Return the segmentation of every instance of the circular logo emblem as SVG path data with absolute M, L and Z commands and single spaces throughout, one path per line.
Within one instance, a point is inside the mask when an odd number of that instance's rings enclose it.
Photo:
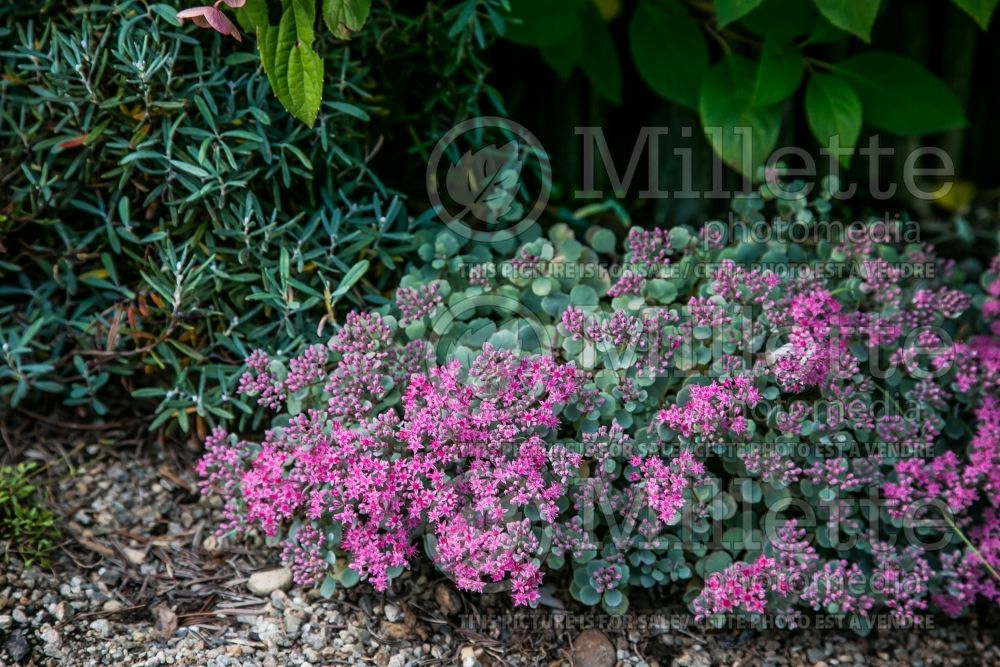
M 482 242 L 499 242 L 517 237 L 536 222 L 547 204 L 551 188 L 551 165 L 548 155 L 533 133 L 523 126 L 506 118 L 492 116 L 469 119 L 451 128 L 435 145 L 427 165 L 426 184 L 430 202 L 437 215 L 453 232 L 471 240 Z

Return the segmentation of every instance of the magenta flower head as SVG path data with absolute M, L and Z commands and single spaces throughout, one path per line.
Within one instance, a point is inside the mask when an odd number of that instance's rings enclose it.
M 232 8 L 238 8 L 243 6 L 247 0 L 219 0 L 212 6 L 203 6 L 186 9 L 177 13 L 177 18 L 182 21 L 190 18 L 194 24 L 203 28 L 211 28 L 224 35 L 232 36 L 238 41 L 242 41 L 241 33 L 235 25 L 218 7 L 223 3 Z

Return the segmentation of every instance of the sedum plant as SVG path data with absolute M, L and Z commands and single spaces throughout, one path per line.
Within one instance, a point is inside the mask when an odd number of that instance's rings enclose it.
M 980 596 L 998 602 L 998 517 L 994 508 L 1000 447 L 996 426 L 1000 305 L 1000 259 L 985 267 L 940 259 L 929 245 L 904 240 L 886 221 L 870 220 L 823 239 L 830 206 L 823 197 L 780 202 L 769 242 L 756 239 L 746 226 L 709 223 L 702 228 L 628 229 L 623 239 L 610 228 L 561 222 L 500 244 L 467 243 L 446 229 L 426 239 L 390 305 L 349 316 L 329 341 L 293 358 L 251 354 L 239 389 L 276 416 L 261 440 L 214 430 L 199 468 L 203 490 L 226 498 L 225 535 L 258 530 L 280 546 L 299 583 L 331 590 L 366 579 L 381 591 L 422 552 L 465 591 L 508 590 L 516 604 L 539 604 L 544 584 L 561 585 L 578 602 L 623 614 L 634 591 L 673 584 L 680 587 L 697 618 L 717 622 L 732 614 L 781 614 L 789 624 L 803 624 L 811 613 L 837 614 L 863 633 L 881 611 L 906 624 L 931 608 L 959 615 Z M 740 201 L 741 221 L 761 221 L 765 196 Z

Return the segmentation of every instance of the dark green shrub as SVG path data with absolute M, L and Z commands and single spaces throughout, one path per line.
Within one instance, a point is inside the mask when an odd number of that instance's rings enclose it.
M 186 432 L 197 415 L 201 427 L 244 406 L 224 395 L 230 371 L 257 345 L 292 352 L 338 317 L 342 305 L 384 301 L 382 294 L 393 285 L 398 256 L 414 246 L 402 194 L 387 188 L 375 173 L 380 149 L 396 174 L 422 173 L 423 164 L 399 167 L 410 150 L 420 153 L 455 118 L 473 114 L 482 95 L 484 67 L 475 54 L 490 38 L 475 18 L 478 0 L 468 0 L 405 15 L 383 6 L 375 7 L 365 30 L 347 44 L 327 36 L 319 49 L 326 61 L 324 100 L 314 128 L 290 118 L 273 96 L 253 52 L 207 31 L 178 26 L 172 6 L 135 0 L 66 8 L 57 3 L 28 9 L 9 6 L 0 9 L 3 79 L 0 83 L 0 178 L 5 196 L 0 203 L 0 402 L 14 406 L 56 395 L 66 404 L 106 413 L 108 388 L 120 387 L 160 401 L 154 426 L 175 419 Z

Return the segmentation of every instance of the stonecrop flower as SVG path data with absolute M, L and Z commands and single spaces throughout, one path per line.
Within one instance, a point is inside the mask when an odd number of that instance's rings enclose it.
M 648 506 L 655 511 L 659 520 L 664 523 L 672 523 L 686 505 L 685 492 L 698 483 L 705 471 L 703 464 L 694 458 L 690 451 L 685 450 L 667 464 L 657 457 L 651 457 L 644 460 L 638 457 L 632 459 L 631 464 L 639 470 L 633 474 L 632 481 L 644 481 Z
M 748 377 L 737 377 L 723 379 L 704 386 L 694 385 L 690 387 L 689 401 L 683 406 L 673 405 L 659 413 L 657 419 L 687 438 L 700 439 L 707 443 L 718 443 L 729 442 L 730 436 L 743 437 L 747 432 L 749 421 L 746 413 L 762 398 Z
M 256 350 L 248 358 L 238 389 L 277 417 L 258 442 L 213 430 L 198 468 L 202 489 L 225 497 L 222 532 L 257 531 L 277 540 L 298 584 L 309 586 L 344 568 L 383 591 L 423 552 L 464 591 L 507 589 L 516 604 L 537 605 L 548 571 L 569 569 L 569 595 L 616 614 L 628 608 L 627 591 L 701 578 L 690 608 L 701 621 L 729 614 L 782 614 L 791 626 L 813 613 L 837 614 L 868 623 L 880 609 L 906 624 L 935 608 L 957 616 L 981 599 L 1000 603 L 1000 517 L 993 506 L 1000 489 L 1000 258 L 973 285 L 929 247 L 854 237 L 827 249 L 849 278 L 812 263 L 780 275 L 721 245 L 724 235 L 698 235 L 687 230 L 630 229 L 619 258 L 628 269 L 616 274 L 564 224 L 516 248 L 471 248 L 442 231 L 433 262 L 413 266 L 392 302 L 369 312 L 350 312 L 329 342 L 311 345 L 290 360 Z M 907 521 L 941 518 L 948 519 L 938 531 L 941 553 L 905 541 Z M 712 270 L 674 276 L 664 268 L 704 261 Z M 529 334 L 548 338 L 543 354 L 522 344 Z M 910 276 L 905 262 L 935 267 L 934 275 Z M 462 303 L 462 316 L 437 318 L 441 310 Z M 883 506 L 876 512 L 858 510 L 875 497 Z M 495 271 L 510 260 L 518 271 Z M 505 301 L 524 306 L 513 316 Z
M 279 386 L 290 395 L 327 376 L 324 392 L 332 396 L 325 410 L 310 410 L 294 415 L 284 427 L 268 431 L 256 454 L 246 458 L 220 445 L 225 434 L 215 433 L 199 468 L 207 486 L 220 490 L 240 489 L 246 521 L 273 537 L 299 518 L 313 523 L 332 516 L 344 533 L 338 546 L 350 556 L 350 566 L 382 591 L 388 586 L 391 569 L 408 565 L 415 552 L 412 535 L 422 525 L 436 537 L 436 562 L 467 590 L 481 590 L 487 582 L 511 581 L 515 602 L 534 602 L 542 575 L 532 560 L 539 545 L 523 514 L 529 508 L 550 523 L 558 516 L 557 504 L 579 462 L 579 454 L 548 446 L 541 436 L 560 427 L 559 409 L 571 399 L 587 400 L 580 371 L 547 358 L 528 358 L 486 346 L 467 372 L 456 361 L 429 370 L 413 366 L 397 376 L 398 353 L 384 349 L 386 332 L 379 316 L 353 315 L 329 346 L 340 358 L 331 365 L 320 345 L 291 360 L 286 377 L 276 376 L 263 354 L 250 358 L 252 372 L 242 383 L 243 390 L 268 396 L 268 407 Z M 284 555 L 292 564 L 297 582 L 315 581 L 325 568 L 316 547 L 324 543 L 315 525 L 308 524 L 286 543 Z M 401 411 L 379 408 L 384 383 L 402 384 Z M 362 372 L 360 360 L 377 360 Z M 346 362 L 351 372 L 340 375 Z M 246 470 L 237 466 L 248 459 Z

